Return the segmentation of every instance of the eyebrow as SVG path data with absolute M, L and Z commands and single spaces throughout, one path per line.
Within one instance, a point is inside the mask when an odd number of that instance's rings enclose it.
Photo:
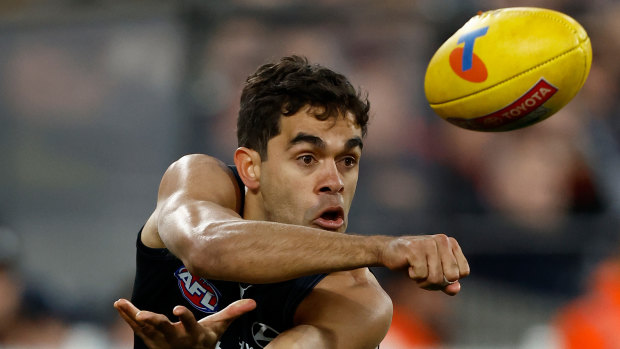
M 327 146 L 326 145 L 324 141 L 319 137 L 312 135 L 306 133 L 300 132 L 289 142 L 289 149 L 293 146 L 300 143 L 309 143 L 316 147 L 323 149 Z
M 326 147 L 326 143 L 319 137 L 309 134 L 303 132 L 299 132 L 289 143 L 289 149 L 295 145 L 301 143 L 308 143 L 318 148 L 323 149 Z M 356 147 L 363 149 L 363 143 L 361 137 L 355 136 L 347 141 L 345 144 L 345 151 L 351 150 Z
M 361 151 L 362 148 L 363 150 L 363 143 L 361 138 L 357 136 L 355 137 L 350 139 L 346 142 L 345 146 L 345 150 L 350 150 L 356 147 L 359 147 Z

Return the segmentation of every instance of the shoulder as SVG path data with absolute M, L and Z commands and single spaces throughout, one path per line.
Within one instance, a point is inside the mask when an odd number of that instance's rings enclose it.
M 312 291 L 299 306 L 295 315 L 295 324 L 300 325 L 311 325 L 320 328 L 337 348 L 373 348 L 377 346 L 388 331 L 391 322 L 393 309 L 391 300 L 370 271 L 366 268 L 332 273 L 318 283 Z
M 201 200 L 211 201 L 229 206 L 234 200 L 230 200 L 240 196 L 241 192 L 233 172 L 227 165 L 218 159 L 208 155 L 202 154 L 190 154 L 182 157 L 170 165 L 163 176 L 160 185 L 158 196 L 158 201 L 165 200 L 174 195 L 182 195 Z M 236 208 L 233 204 L 231 208 Z
M 220 160 L 214 157 L 204 154 L 189 154 L 182 157 L 175 161 L 169 166 L 164 175 L 164 180 L 168 178 L 173 179 L 179 176 L 199 176 L 218 175 L 231 173 L 230 169 Z
M 167 169 L 162 177 L 157 195 L 157 203 L 154 211 L 145 224 L 141 238 L 143 243 L 150 247 L 163 247 L 164 245 L 159 235 L 157 222 L 162 212 L 170 212 L 178 207 L 199 202 L 207 203 L 239 213 L 241 209 L 241 197 L 243 192 L 238 183 L 233 172 L 225 163 L 214 157 L 203 154 L 190 154 L 182 157 L 172 163 Z

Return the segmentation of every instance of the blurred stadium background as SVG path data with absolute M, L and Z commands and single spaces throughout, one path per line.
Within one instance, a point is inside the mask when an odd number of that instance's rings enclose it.
M 154 207 L 159 180 L 168 164 L 185 153 L 209 153 L 229 162 L 235 147 L 235 120 L 241 83 L 259 65 L 287 54 L 298 54 L 342 72 L 369 93 L 373 111 L 358 190 L 351 215 L 350 231 L 362 234 L 427 234 L 443 232 L 458 238 L 473 270 L 458 297 L 418 291 L 414 285 L 381 270 L 376 271 L 393 298 L 406 333 L 419 335 L 425 347 L 468 348 L 558 348 L 553 329 L 559 312 L 575 299 L 589 293 L 596 268 L 619 255 L 620 163 L 620 128 L 618 92 L 620 85 L 620 2 L 609 0 L 549 0 L 543 1 L 459 0 L 230 0 L 141 1 L 3 0 L 0 4 L 0 273 L 0 347 L 45 345 L 51 348 L 85 348 L 128 347 L 127 333 L 111 305 L 116 298 L 131 296 L 136 234 Z M 539 125 L 511 133 L 487 134 L 457 129 L 436 117 L 424 101 L 423 80 L 426 65 L 436 48 L 477 11 L 516 6 L 537 6 L 563 11 L 581 22 L 592 39 L 594 56 L 591 74 L 582 91 L 565 109 Z

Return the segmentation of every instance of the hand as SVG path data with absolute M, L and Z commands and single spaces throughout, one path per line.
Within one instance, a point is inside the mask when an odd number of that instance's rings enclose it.
M 469 265 L 456 240 L 443 234 L 424 236 L 412 236 L 393 238 L 383 250 L 381 260 L 383 265 L 393 270 L 407 268 L 409 277 L 417 282 L 422 288 L 430 290 L 440 290 L 449 295 L 455 295 L 460 291 L 461 286 L 458 280 L 469 275 L 470 271 Z
M 173 310 L 173 314 L 179 317 L 180 321 L 173 323 L 164 315 L 147 311 L 141 311 L 126 299 L 120 299 L 113 304 L 121 316 L 130 326 L 133 330 L 145 343 L 151 349 L 191 348 L 214 349 L 219 339 L 234 320 L 245 313 L 253 310 L 256 306 L 255 300 L 243 299 L 232 303 L 222 310 L 197 321 L 192 312 L 183 306 L 176 306 Z

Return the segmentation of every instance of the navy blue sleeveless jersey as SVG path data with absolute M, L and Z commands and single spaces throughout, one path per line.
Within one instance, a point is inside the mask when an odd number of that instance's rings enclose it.
M 280 333 L 292 327 L 294 314 L 299 304 L 327 274 L 313 275 L 278 283 L 266 284 L 252 284 L 206 279 L 190 274 L 181 261 L 165 249 L 150 248 L 141 243 L 141 230 L 137 239 L 136 272 L 131 300 L 139 309 L 164 314 L 172 321 L 179 321 L 171 312 L 176 305 L 185 305 L 199 319 L 222 309 L 234 301 L 244 298 L 254 299 L 258 305 L 255 310 L 242 316 L 234 321 L 220 340 L 217 347 L 223 349 L 257 349 L 265 346 Z M 147 348 L 141 339 L 135 335 L 134 340 L 134 348 Z M 244 188 L 235 167 L 231 167 L 237 179 L 238 186 Z

